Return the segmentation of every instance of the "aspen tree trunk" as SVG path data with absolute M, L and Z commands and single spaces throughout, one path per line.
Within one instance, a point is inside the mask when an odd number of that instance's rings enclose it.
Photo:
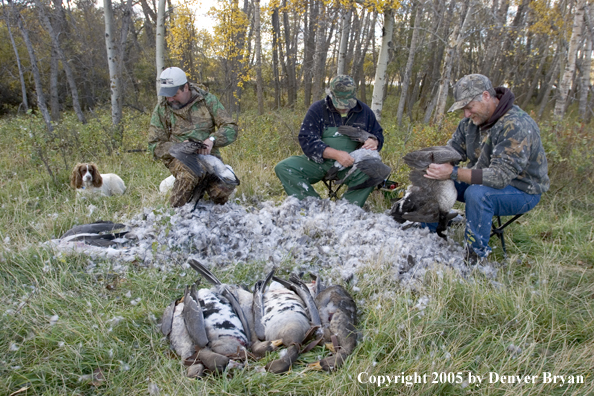
M 340 45 L 338 57 L 337 68 L 337 75 L 345 74 L 348 43 L 349 38 L 350 34 L 351 23 L 352 9 L 347 10 L 343 10 L 341 13 L 341 26 Z
M 533 73 L 534 75 L 533 79 L 530 85 L 526 96 L 521 104 L 521 107 L 524 108 L 528 105 L 532 97 L 542 73 L 548 54 L 550 46 L 546 44 L 548 40 L 546 35 L 543 41 L 545 45 L 545 49 L 540 62 L 537 70 Z
M 559 85 L 557 100 L 555 104 L 554 115 L 556 119 L 561 120 L 564 115 L 567 96 L 571 82 L 572 76 L 575 70 L 578 45 L 581 39 L 584 22 L 584 11 L 586 0 L 578 0 L 576 6 L 572 32 L 572 34 L 569 45 L 567 60 L 562 78 Z
M 318 17 L 319 1 L 311 1 L 309 7 L 309 23 L 307 31 L 307 37 L 304 41 L 303 79 L 304 95 L 304 105 L 307 109 L 311 105 L 312 87 L 314 71 L 314 60 L 316 33 L 318 29 Z
M 419 28 L 421 24 L 421 17 L 423 9 L 423 3 L 418 3 L 416 9 L 412 38 L 409 48 L 409 54 L 402 83 L 401 92 L 397 113 L 397 121 L 399 127 L 402 123 L 402 117 L 406 100 L 412 72 L 417 42 L 419 34 Z
M 10 18 L 7 11 L 7 7 L 4 6 L 4 1 L 2 1 L 4 16 L 5 21 L 12 46 L 14 51 L 19 73 L 19 78 L 21 86 L 22 104 L 25 112 L 29 111 L 29 107 L 27 97 L 26 87 L 24 78 L 23 69 L 17 47 L 11 29 Z
M 156 31 L 156 43 L 155 41 L 156 49 L 156 89 L 158 95 L 160 88 L 160 76 L 161 72 L 165 69 L 164 65 L 165 37 L 165 10 L 166 0 L 158 0 L 157 16 Z
M 21 14 L 16 10 L 12 0 L 8 0 L 8 2 L 11 6 L 17 22 L 17 26 L 21 32 L 30 58 L 31 68 L 33 73 L 37 98 L 38 106 L 46 125 L 48 132 L 53 132 L 50 115 L 47 108 L 45 97 L 43 91 L 40 74 L 34 49 L 30 40 L 28 32 L 24 25 Z
M 155 39 L 154 27 L 153 24 L 155 24 L 156 16 L 153 10 L 151 9 L 146 0 L 141 0 L 141 4 L 145 18 L 145 20 L 143 25 L 145 29 L 147 37 L 147 41 L 152 44 L 156 42 Z
M 316 35 L 316 43 L 314 56 L 313 101 L 320 100 L 323 96 L 325 67 L 324 58 L 324 54 L 326 38 L 327 20 L 326 21 L 327 13 L 326 7 L 321 5 L 319 16 L 319 24 Z
M 587 116 L 587 112 L 588 96 L 590 89 L 591 67 L 592 45 L 592 37 L 587 36 L 585 40 L 584 59 L 582 68 L 581 73 L 581 83 L 579 103 L 579 115 L 582 120 L 586 120 Z
M 73 108 L 80 123 L 86 124 L 86 120 L 82 111 L 80 104 L 76 82 L 73 72 L 60 45 L 58 37 L 53 28 L 45 8 L 40 0 L 35 0 L 42 22 L 52 41 L 52 47 L 58 57 L 62 62 L 62 66 L 66 75 L 69 87 L 71 92 Z
M 543 93 L 542 98 L 539 105 L 538 114 L 538 118 L 541 118 L 545 108 L 548 103 L 548 99 L 554 83 L 557 75 L 557 71 L 559 70 L 559 66 L 563 59 L 558 59 L 552 66 L 550 72 L 550 77 L 546 81 L 545 89 Z
M 389 58 L 388 50 L 393 46 L 392 39 L 394 24 L 394 11 L 391 9 L 386 9 L 384 13 L 384 25 L 382 33 L 383 34 L 376 69 L 374 84 L 374 88 L 372 96 L 372 104 L 371 108 L 375 115 L 378 122 L 380 122 L 383 105 L 384 94 L 386 89 L 386 74 Z
M 452 39 L 448 47 L 444 61 L 442 75 L 440 83 L 439 92 L 437 97 L 436 108 L 434 118 L 434 123 L 440 125 L 444 117 L 448 94 L 449 85 L 451 77 L 451 71 L 454 59 L 454 55 L 457 51 L 459 54 L 465 37 L 465 33 L 470 25 L 470 21 L 472 18 L 472 14 L 474 7 L 474 3 L 470 3 L 462 26 L 459 30 L 457 24 L 455 27 L 451 37 Z
M 286 10 L 286 0 L 283 0 L 283 18 L 286 52 L 286 65 L 288 92 L 288 97 L 287 106 L 292 107 L 296 104 L 297 94 L 296 71 L 295 65 L 296 61 L 295 47 L 292 44 L 291 27 L 288 13 Z
M 115 40 L 114 31 L 114 22 L 112 4 L 111 0 L 104 0 L 105 37 L 109 71 L 110 78 L 111 100 L 112 126 L 118 126 L 121 120 L 122 112 L 120 76 L 118 70 L 118 53 Z
M 50 107 L 50 113 L 51 117 L 54 122 L 58 122 L 60 119 L 60 107 L 59 103 L 58 82 L 58 73 L 59 69 L 58 62 L 58 56 L 55 50 L 52 48 L 51 52 L 50 61 L 50 70 L 49 83 L 50 101 L 49 99 Z
M 258 101 L 258 111 L 261 116 L 264 112 L 263 87 L 262 70 L 261 47 L 260 17 L 260 0 L 254 0 L 254 19 L 255 41 L 256 70 L 257 99 Z
M 280 110 L 281 104 L 281 90 L 280 83 L 279 60 L 279 30 L 280 32 L 279 25 L 278 8 L 274 7 L 271 18 L 273 29 L 272 33 L 273 39 L 272 37 L 273 64 L 274 85 L 275 93 L 275 108 Z

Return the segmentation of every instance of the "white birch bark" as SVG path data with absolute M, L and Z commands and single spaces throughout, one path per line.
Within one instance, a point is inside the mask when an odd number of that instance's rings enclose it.
M 121 88 L 120 79 L 118 71 L 118 54 L 114 32 L 114 22 L 112 4 L 111 0 L 104 0 L 105 37 L 109 70 L 111 95 L 112 125 L 117 126 L 120 122 L 122 114 L 121 95 Z
M 327 11 L 325 6 L 321 5 L 320 8 L 318 29 L 316 35 L 314 58 L 313 94 L 313 100 L 314 102 L 322 98 L 324 91 L 324 52 L 326 41 L 327 19 Z
M 7 12 L 7 8 L 4 5 L 4 1 L 2 1 L 3 8 L 5 21 L 13 50 L 14 50 L 18 68 L 21 87 L 22 100 L 22 104 L 25 112 L 27 112 L 29 108 L 25 83 L 22 64 L 21 65 L 20 57 L 12 32 L 10 22 L 10 18 Z
M 156 31 L 156 86 L 157 94 L 159 93 L 160 85 L 160 75 L 164 68 L 165 32 L 165 8 L 166 0 L 158 0 Z
M 420 24 L 421 24 L 421 19 L 423 8 L 423 4 L 421 3 L 417 5 L 414 24 L 413 32 L 409 49 L 409 54 L 402 83 L 401 92 L 397 113 L 397 120 L 398 126 L 401 126 L 403 113 L 412 71 L 416 49 Z
M 258 111 L 261 116 L 264 112 L 263 87 L 262 69 L 261 46 L 261 37 L 260 14 L 260 0 L 254 0 L 254 20 L 255 42 L 256 70 L 256 85 L 257 89 Z
M 587 112 L 588 96 L 590 89 L 591 67 L 592 45 L 592 37 L 586 37 L 585 41 L 586 41 L 584 52 L 584 58 L 581 73 L 581 83 L 579 103 L 579 114 L 581 119 L 584 120 L 587 118 Z
M 584 22 L 584 12 L 586 0 L 578 0 L 576 6 L 572 32 L 572 34 L 569 45 L 567 60 L 561 81 L 558 88 L 558 94 L 554 110 L 554 117 L 560 121 L 563 117 L 565 112 L 565 108 L 567 97 L 573 74 L 574 74 L 576 63 L 578 46 L 581 39 Z
M 50 115 L 48 111 L 41 81 L 41 78 L 37 62 L 37 58 L 34 49 L 30 40 L 28 32 L 23 23 L 22 17 L 19 12 L 15 8 L 14 3 L 10 0 L 8 0 L 17 21 L 17 26 L 21 32 L 30 58 L 31 68 L 33 73 L 37 98 L 38 107 L 46 124 L 47 129 L 50 133 L 53 132 Z
M 85 124 L 86 120 L 82 111 L 80 104 L 76 82 L 73 72 L 60 45 L 58 37 L 53 28 L 50 21 L 45 8 L 40 0 L 35 0 L 36 5 L 45 29 L 49 35 L 52 43 L 52 47 L 58 57 L 62 61 L 62 66 L 66 75 L 68 84 L 71 92 L 73 108 L 78 119 L 81 123 Z
M 338 56 L 337 69 L 337 75 L 345 74 L 348 43 L 349 38 L 350 34 L 351 23 L 352 9 L 347 10 L 343 10 L 341 13 L 341 31 L 339 52 Z
M 388 49 L 393 46 L 392 39 L 394 24 L 394 13 L 392 9 L 387 9 L 384 13 L 384 25 L 382 35 L 383 33 L 376 69 L 374 81 L 374 88 L 372 96 L 372 103 L 371 108 L 375 115 L 378 122 L 381 121 L 381 114 L 383 107 L 383 100 L 386 87 L 386 72 L 389 59 Z

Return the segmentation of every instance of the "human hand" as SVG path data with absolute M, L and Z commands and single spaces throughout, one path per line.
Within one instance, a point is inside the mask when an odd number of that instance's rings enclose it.
M 364 143 L 362 147 L 362 148 L 372 150 L 377 150 L 378 146 L 378 142 L 377 139 L 372 138 L 368 138 Z
M 344 168 L 351 167 L 354 163 L 355 161 L 353 157 L 348 153 L 344 151 L 339 151 L 336 155 L 336 159 L 335 160 L 339 162 Z
M 445 180 L 449 179 L 451 174 L 453 170 L 453 165 L 448 163 L 440 164 L 431 163 L 428 167 L 424 176 L 431 179 L 440 180 Z
M 208 147 L 205 148 L 200 150 L 199 150 L 198 154 L 200 154 L 209 155 L 211 152 L 213 145 L 214 147 L 214 142 L 210 139 L 208 138 L 201 142 Z

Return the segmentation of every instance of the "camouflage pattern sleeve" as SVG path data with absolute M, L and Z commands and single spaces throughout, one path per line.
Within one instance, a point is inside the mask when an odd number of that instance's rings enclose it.
M 169 153 L 169 149 L 173 143 L 169 141 L 170 134 L 166 125 L 164 108 L 159 102 L 152 113 L 148 134 L 148 147 L 155 159 L 162 160 L 170 160 L 173 158 Z
M 548 190 L 549 182 L 547 173 L 548 167 L 538 127 L 531 117 L 526 113 L 515 106 L 492 127 L 492 132 L 489 136 L 491 153 L 488 167 L 483 167 L 483 185 L 494 188 L 503 188 L 509 184 L 530 194 L 538 194 Z M 483 163 L 487 159 L 479 158 L 477 165 Z M 483 150 L 482 156 L 488 154 Z
M 461 121 L 457 128 L 452 137 L 448 142 L 447 145 L 453 148 L 460 154 L 462 158 L 461 162 L 465 162 L 468 158 L 466 152 L 467 149 L 466 144 L 466 136 L 465 125 Z
M 205 102 L 214 120 L 215 125 L 217 126 L 217 130 L 214 134 L 215 140 L 214 147 L 223 147 L 232 143 L 237 139 L 238 131 L 238 126 L 221 103 L 216 96 L 210 93 L 206 93 L 205 98 Z

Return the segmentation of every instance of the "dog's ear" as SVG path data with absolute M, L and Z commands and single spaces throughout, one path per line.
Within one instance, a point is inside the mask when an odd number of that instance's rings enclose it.
M 93 179 L 93 186 L 97 188 L 101 187 L 103 183 L 103 180 L 100 174 L 96 165 L 94 164 L 90 164 L 90 168 L 92 173 Z
M 71 187 L 75 189 L 78 189 L 82 187 L 82 181 L 81 170 L 82 164 L 78 163 L 74 168 L 71 174 L 70 181 Z

